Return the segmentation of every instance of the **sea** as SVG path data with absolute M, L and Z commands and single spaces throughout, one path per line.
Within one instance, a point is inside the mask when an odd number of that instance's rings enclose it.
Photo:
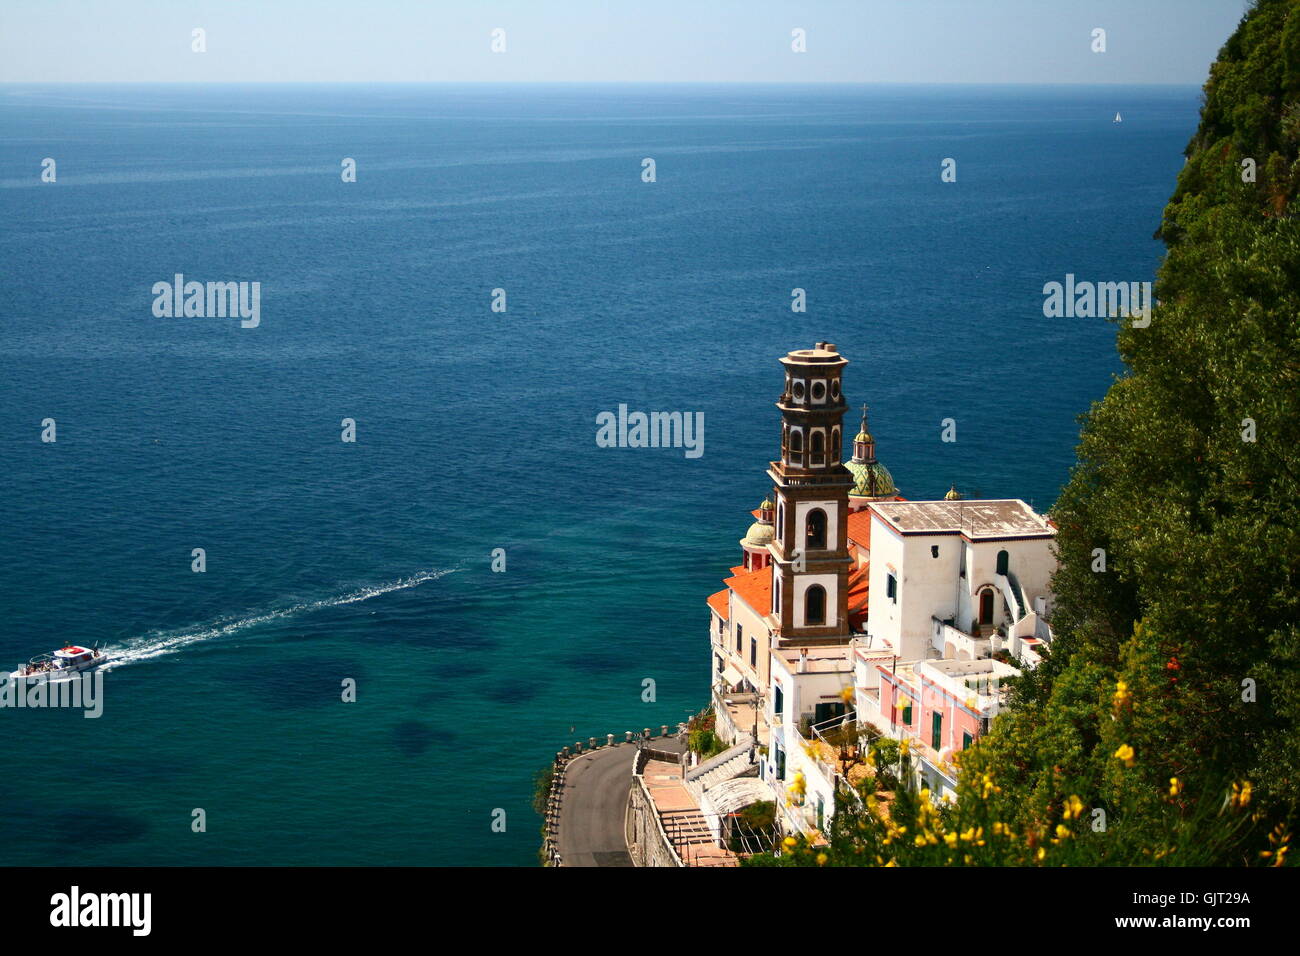
M 540 821 L 531 808 L 534 778 L 565 744 L 682 721 L 709 703 L 708 595 L 722 588 L 778 452 L 782 354 L 826 341 L 846 355 L 847 438 L 866 402 L 880 457 L 906 497 L 1019 497 L 1046 511 L 1070 475 L 1080 418 L 1122 371 L 1111 320 L 1044 317 L 1046 282 L 1153 280 L 1164 249 L 1153 237 L 1199 115 L 1195 87 L 619 85 L 8 85 L 0 86 L 0 658 L 5 670 L 69 642 L 97 643 L 117 660 L 104 671 L 101 717 L 70 709 L 0 709 L 0 863 L 12 865 L 537 865 Z M 703 455 L 680 448 L 600 447 L 596 419 L 619 408 L 704 414 Z M 260 282 L 260 320 L 155 314 L 156 283 Z

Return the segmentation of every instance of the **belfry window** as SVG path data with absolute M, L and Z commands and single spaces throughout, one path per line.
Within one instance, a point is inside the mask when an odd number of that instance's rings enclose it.
M 790 432 L 789 451 L 789 457 L 792 464 L 798 466 L 802 466 L 803 460 L 803 436 L 801 431 L 795 429 Z
M 805 625 L 819 625 L 825 623 L 825 616 L 826 594 L 825 589 L 819 585 L 811 585 L 805 593 Z
M 820 466 L 825 464 L 825 451 L 824 434 L 820 431 L 816 431 L 812 433 L 810 441 L 810 465 L 815 466 Z
M 825 512 L 820 509 L 812 509 L 807 516 L 806 550 L 822 550 L 826 548 L 827 532 L 827 518 Z

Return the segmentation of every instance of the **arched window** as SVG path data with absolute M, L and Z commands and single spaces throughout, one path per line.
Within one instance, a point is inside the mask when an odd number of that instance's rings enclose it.
M 997 555 L 996 562 L 996 573 L 1000 575 L 1008 575 L 1009 553 L 1005 550 L 1000 550 Z
M 797 466 L 801 466 L 803 458 L 803 437 L 802 432 L 797 429 L 792 429 L 790 434 L 789 447 L 789 456 L 791 463 Z
M 809 512 L 807 517 L 806 550 L 821 550 L 826 548 L 827 534 L 827 518 L 825 512 L 820 509 L 814 509 Z
M 811 436 L 810 445 L 810 464 L 814 466 L 822 466 L 825 462 L 825 453 L 824 434 L 820 431 L 814 431 Z
M 778 504 L 777 513 L 776 535 L 779 539 L 783 539 L 784 535 L 784 504 L 782 502 Z
M 821 585 L 811 585 L 805 593 L 805 625 L 819 625 L 825 622 L 826 591 Z
M 832 432 L 831 450 L 834 452 L 834 460 L 838 460 L 842 452 L 841 435 L 841 431 L 839 427 L 835 427 Z

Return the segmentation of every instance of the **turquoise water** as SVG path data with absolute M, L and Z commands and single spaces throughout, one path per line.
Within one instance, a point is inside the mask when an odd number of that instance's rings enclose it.
M 848 401 L 869 402 L 880 455 L 908 497 L 938 496 L 950 486 L 1050 505 L 1069 471 L 1079 415 L 1118 372 L 1113 327 L 1098 319 L 1044 319 L 1041 288 L 1049 280 L 1150 280 L 1162 250 L 1151 238 L 1197 116 L 1195 88 L 10 86 L 0 87 L 0 313 L 0 602 L 0 663 L 9 666 L 70 639 L 103 642 L 126 658 L 105 675 L 105 715 L 0 709 L 11 769 L 0 783 L 0 861 L 13 864 L 533 864 L 538 841 L 529 778 L 564 743 L 678 720 L 708 701 L 707 598 L 735 559 L 778 442 L 779 355 L 828 339 L 849 358 Z M 261 281 L 261 326 L 220 318 L 155 318 L 151 286 L 180 272 L 190 279 Z M 633 409 L 705 412 L 705 451 L 597 448 L 594 417 L 623 403 Z M 94 821 L 69 839 L 32 839 L 67 820 Z M 43 157 L 57 160 L 57 184 L 38 181 Z M 958 159 L 958 182 L 939 182 L 944 157 Z M 357 159 L 357 183 L 340 182 L 341 158 Z M 807 289 L 808 313 L 790 312 L 793 287 Z M 942 418 L 957 419 L 957 443 L 939 441 Z M 357 443 L 338 440 L 344 417 L 357 420 Z M 340 702 L 342 679 L 357 680 L 357 702 Z M 642 158 L 656 159 L 657 183 L 641 182 Z M 206 573 L 189 570 L 194 547 L 207 549 Z M 490 572 L 492 549 L 506 549 L 507 572 Z M 191 833 L 191 810 L 206 810 L 207 833 Z M 57 443 L 39 441 L 44 418 L 57 421 Z M 508 312 L 489 310 L 496 287 L 507 289 Z M 656 702 L 642 702 L 643 679 L 656 681 Z M 506 832 L 491 830 L 494 809 L 506 810 Z

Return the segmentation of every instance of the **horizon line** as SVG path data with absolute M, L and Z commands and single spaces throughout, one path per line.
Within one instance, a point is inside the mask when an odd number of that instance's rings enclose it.
M 95 86 L 353 86 L 367 85 L 406 86 L 561 86 L 631 86 L 635 85 L 676 86 L 937 86 L 946 87 L 987 86 L 1014 87 L 1166 87 L 1201 89 L 1204 83 L 1186 82 L 1066 81 L 1050 82 L 1010 81 L 829 80 L 491 80 L 24 80 L 0 79 L 0 85 Z

